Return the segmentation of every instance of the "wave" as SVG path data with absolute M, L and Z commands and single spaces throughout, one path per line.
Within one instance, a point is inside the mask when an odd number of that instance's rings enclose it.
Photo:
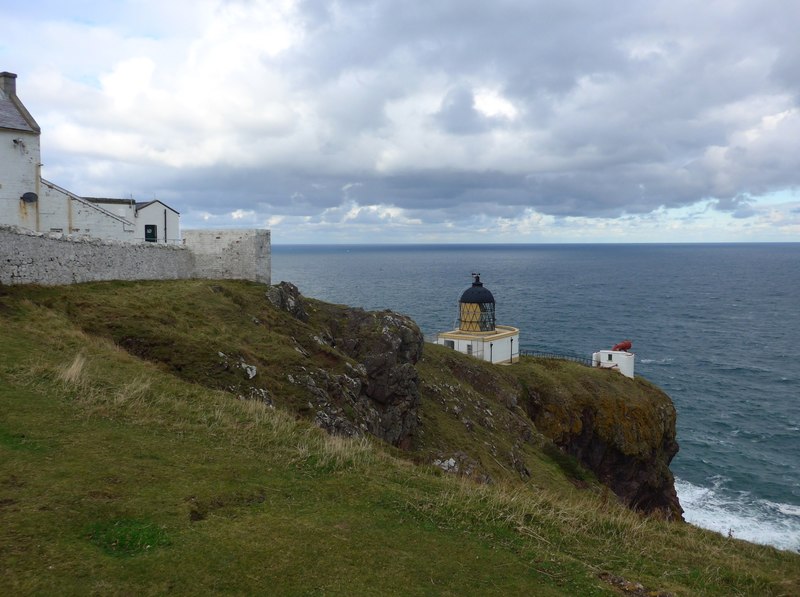
M 644 358 L 640 359 L 640 363 L 644 364 L 665 365 L 669 365 L 672 363 L 673 359 L 669 357 L 658 359 Z
M 800 553 L 800 506 L 778 503 L 752 497 L 748 492 L 731 492 L 723 489 L 724 479 L 714 478 L 712 487 L 701 487 L 684 480 L 676 479 L 675 485 L 684 513 L 686 521 L 697 526 L 739 539 Z

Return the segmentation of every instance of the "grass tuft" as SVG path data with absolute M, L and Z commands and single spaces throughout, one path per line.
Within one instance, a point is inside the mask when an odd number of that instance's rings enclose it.
M 143 376 L 138 376 L 133 379 L 123 384 L 117 391 L 115 395 L 114 402 L 117 406 L 126 405 L 131 406 L 144 403 L 151 387 L 151 381 L 147 378 Z
M 363 437 L 357 438 L 349 438 L 337 436 L 324 435 L 319 465 L 324 468 L 332 470 L 341 470 L 371 464 L 375 459 L 375 454 L 372 445 L 368 439 Z
M 102 549 L 108 554 L 116 556 L 132 556 L 145 553 L 158 547 L 166 546 L 171 543 L 165 529 L 153 523 L 134 519 L 119 519 L 110 521 L 93 523 L 88 529 L 88 537 L 91 542 Z
M 58 373 L 58 378 L 62 381 L 69 384 L 77 384 L 81 381 L 84 374 L 84 368 L 86 364 L 86 358 L 82 352 L 78 352 L 70 364 L 63 367 Z

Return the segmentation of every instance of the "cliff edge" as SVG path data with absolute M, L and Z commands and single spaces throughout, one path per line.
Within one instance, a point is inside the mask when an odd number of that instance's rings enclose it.
M 519 377 L 525 385 L 525 409 L 538 429 L 566 452 L 595 474 L 600 482 L 607 486 L 629 507 L 648 513 L 657 513 L 668 519 L 682 519 L 682 510 L 674 486 L 674 478 L 668 466 L 679 448 L 676 438 L 676 410 L 670 398 L 656 386 L 641 378 L 629 379 L 611 370 L 589 369 L 567 361 L 550 360 L 539 362 L 538 366 L 520 368 Z

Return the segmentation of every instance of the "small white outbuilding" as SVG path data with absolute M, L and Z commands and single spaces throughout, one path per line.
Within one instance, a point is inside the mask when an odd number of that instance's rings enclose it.
M 634 353 L 621 350 L 602 350 L 592 354 L 593 365 L 600 368 L 615 369 L 627 377 L 634 378 L 634 365 L 635 357 Z

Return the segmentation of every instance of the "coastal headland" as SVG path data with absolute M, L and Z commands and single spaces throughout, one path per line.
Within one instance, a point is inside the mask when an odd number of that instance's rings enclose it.
M 669 465 L 678 448 L 675 438 L 675 408 L 667 395 L 649 382 L 565 361 L 525 358 L 512 366 L 493 366 L 427 343 L 412 319 L 389 311 L 374 312 L 307 299 L 288 282 L 274 286 L 238 281 L 183 281 L 89 283 L 64 287 L 0 286 L 0 454 L 0 514 L 5 522 L 0 533 L 0 587 L 19 592 L 158 592 L 195 593 L 209 587 L 228 592 L 363 594 L 481 593 L 684 595 L 784 595 L 800 593 L 800 555 L 744 542 L 683 523 Z

